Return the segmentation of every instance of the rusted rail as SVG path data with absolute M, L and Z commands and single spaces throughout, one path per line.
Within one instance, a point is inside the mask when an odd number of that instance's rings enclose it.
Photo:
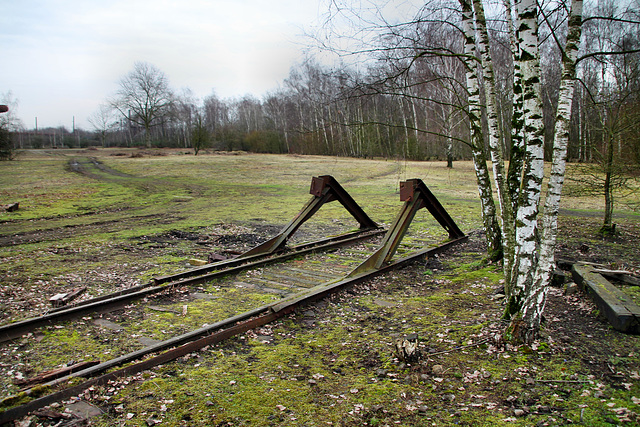
M 175 287 L 193 285 L 209 281 L 215 278 L 274 263 L 281 262 L 294 257 L 317 251 L 321 251 L 352 244 L 362 240 L 371 238 L 384 232 L 360 207 L 333 177 L 329 176 L 313 177 L 310 189 L 311 199 L 285 228 L 274 238 L 232 259 L 209 264 L 172 275 L 157 277 L 151 282 L 80 302 L 71 306 L 56 308 L 43 315 L 5 325 L 0 327 L 0 343 L 17 338 L 37 328 L 65 320 L 73 319 L 90 313 L 110 311 L 142 298 L 169 290 Z M 325 204 L 338 199 L 360 224 L 360 230 L 300 245 L 287 249 L 285 244 L 298 228 Z
M 0 424 L 9 422 L 52 403 L 80 393 L 88 387 L 104 384 L 111 380 L 136 373 L 173 360 L 207 346 L 271 322 L 292 312 L 298 307 L 392 270 L 415 260 L 436 254 L 467 240 L 467 236 L 462 233 L 439 203 L 434 204 L 429 193 L 425 192 L 426 187 L 420 180 L 413 180 L 408 184 L 402 183 L 413 189 L 410 193 L 401 193 L 402 200 L 406 202 L 394 225 L 389 230 L 380 248 L 363 263 L 342 279 L 331 281 L 303 291 L 277 302 L 245 312 L 203 328 L 163 341 L 145 349 L 134 352 L 46 383 L 43 387 L 59 387 L 73 378 L 88 378 L 86 381 L 33 400 L 23 405 L 8 409 L 0 413 Z M 396 260 L 392 258 L 416 211 L 426 206 L 432 214 L 440 209 L 447 215 L 433 214 L 440 223 L 449 233 L 450 240 L 440 246 L 419 250 L 408 256 Z M 103 372 L 160 351 L 165 351 L 154 356 L 111 372 Z M 192 279 L 186 278 L 181 280 L 200 280 L 202 275 Z
M 15 420 L 43 407 L 78 394 L 91 386 L 103 385 L 112 380 L 137 373 L 171 361 L 209 345 L 214 344 L 242 333 L 274 321 L 292 312 L 298 307 L 382 274 L 416 260 L 439 253 L 451 247 L 467 240 L 467 236 L 447 242 L 440 246 L 423 250 L 409 256 L 401 258 L 378 269 L 373 269 L 338 281 L 326 283 L 273 304 L 261 307 L 224 320 L 213 325 L 167 340 L 145 349 L 122 356 L 42 385 L 41 387 L 58 387 L 73 378 L 85 377 L 89 379 L 81 383 L 33 400 L 23 405 L 0 412 L 0 424 Z M 173 346 L 177 347 L 142 361 L 105 374 L 99 375 L 109 369 L 141 358 L 151 353 L 163 350 Z
M 165 276 L 155 279 L 155 283 L 150 283 L 126 289 L 118 292 L 84 301 L 69 307 L 56 309 L 44 315 L 8 324 L 0 327 L 0 343 L 17 338 L 40 327 L 47 326 L 65 320 L 73 319 L 90 313 L 111 311 L 139 299 L 166 291 L 176 287 L 194 285 L 231 274 L 235 274 L 245 270 L 279 262 L 316 251 L 322 251 L 347 245 L 382 234 L 384 230 L 373 230 L 368 232 L 351 233 L 339 239 L 335 238 L 304 245 L 277 256 L 262 255 L 244 259 L 242 263 L 235 260 L 207 265 L 203 268 L 191 270 L 171 276 Z M 216 271 L 219 266 L 223 267 Z

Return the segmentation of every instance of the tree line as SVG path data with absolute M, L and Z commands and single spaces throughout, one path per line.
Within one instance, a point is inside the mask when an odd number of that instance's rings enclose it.
M 619 177 L 627 178 L 640 161 L 640 17 L 638 0 L 616 1 L 551 0 L 542 3 L 532 0 L 491 2 L 487 0 L 430 0 L 404 18 L 390 17 L 383 1 L 361 1 L 356 8 L 351 1 L 331 0 L 324 32 L 316 35 L 316 43 L 343 58 L 345 66 L 329 67 L 311 59 L 292 69 L 282 86 L 259 100 L 251 96 L 225 101 L 212 94 L 199 102 L 188 90 L 173 91 L 165 74 L 151 64 L 140 62 L 120 81 L 119 90 L 90 118 L 100 144 L 193 147 L 196 153 L 205 148 L 262 152 L 444 160 L 452 167 L 456 159 L 471 159 L 475 167 L 489 258 L 503 263 L 506 301 L 504 316 L 509 322 L 504 338 L 528 343 L 537 338 L 553 266 L 559 205 L 565 179 L 567 161 L 577 161 L 595 168 L 594 176 L 603 177 L 606 198 Z M 545 179 L 545 164 L 550 164 L 551 174 Z
M 249 95 L 238 99 L 221 99 L 214 93 L 200 100 L 187 88 L 176 92 L 170 85 L 168 76 L 152 64 L 137 61 L 132 71 L 120 79 L 118 91 L 107 99 L 89 118 L 91 131 L 64 128 L 31 130 L 19 129 L 14 140 L 15 147 L 76 146 L 159 146 L 201 149 L 234 150 L 274 153 L 316 154 L 361 157 L 403 158 L 415 160 L 442 159 L 452 166 L 454 159 L 472 159 L 470 124 L 465 109 L 469 101 L 465 78 L 464 39 L 458 19 L 444 1 L 426 4 L 416 18 L 395 26 L 379 25 L 374 41 L 362 48 L 373 61 L 364 68 L 326 66 L 311 58 L 294 67 L 283 84 L 260 99 Z M 568 160 L 603 164 L 612 152 L 617 159 L 640 163 L 640 131 L 638 127 L 640 81 L 639 62 L 640 37 L 633 21 L 633 9 L 623 10 L 618 1 L 600 1 L 588 11 L 583 28 L 582 58 L 577 65 L 580 82 L 575 91 L 568 150 Z M 514 67 L 508 22 L 504 16 L 496 16 L 488 23 L 495 74 L 496 113 L 502 125 L 501 143 L 510 156 L 509 136 L 512 126 L 513 73 Z M 544 125 L 545 157 L 550 158 L 560 82 L 559 49 L 555 40 L 567 36 L 557 29 L 562 22 L 543 22 L 562 19 L 557 11 L 549 10 L 549 16 L 541 15 L 539 19 L 545 26 L 540 49 Z M 349 10 L 346 4 L 339 12 L 344 15 Z M 594 16 L 606 16 L 609 20 L 596 20 Z M 559 8 L 565 2 L 557 2 L 554 7 Z

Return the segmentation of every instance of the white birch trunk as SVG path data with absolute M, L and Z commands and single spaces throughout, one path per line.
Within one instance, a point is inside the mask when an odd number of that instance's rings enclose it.
M 525 147 L 524 134 L 522 79 L 522 74 L 519 61 L 514 59 L 520 55 L 519 43 L 517 43 L 515 29 L 513 23 L 513 8 L 511 0 L 503 0 L 505 8 L 510 44 L 514 57 L 513 112 L 512 110 L 511 131 L 509 145 L 511 149 L 509 163 L 508 176 L 507 176 L 509 191 L 511 196 L 514 215 L 517 211 L 520 192 L 520 185 L 522 181 L 523 159 Z
M 404 106 L 404 97 L 403 95 L 400 99 L 400 103 L 403 120 L 404 129 L 405 133 L 405 141 L 404 156 L 403 156 L 406 160 L 409 156 L 409 132 L 407 115 Z
M 478 65 L 475 54 L 475 41 L 473 23 L 473 13 L 471 4 L 469 0 L 459 0 L 462 7 L 462 25 L 465 39 L 464 48 L 466 59 L 466 83 L 469 94 L 469 103 L 468 112 L 470 124 L 471 140 L 471 145 L 481 205 L 489 258 L 495 261 L 502 257 L 502 243 L 500 226 L 497 217 L 495 204 L 488 170 L 481 124 L 480 87 L 478 79 Z
M 514 259 L 513 255 L 515 247 L 514 220 L 511 198 L 508 190 L 505 172 L 504 157 L 504 152 L 500 136 L 501 129 L 496 110 L 497 104 L 493 70 L 488 33 L 482 0 L 472 0 L 473 7 L 475 14 L 476 29 L 479 35 L 478 42 L 479 51 L 481 55 L 487 114 L 489 125 L 489 144 L 493 168 L 494 180 L 496 184 L 502 223 L 502 238 L 504 258 L 504 268 L 507 286 L 511 281 L 510 276 Z
M 520 0 L 518 11 L 518 31 L 519 57 L 515 59 L 520 63 L 522 78 L 524 137 L 526 145 L 524 164 L 523 179 L 516 218 L 514 269 L 511 278 L 510 287 L 507 291 L 507 315 L 519 314 L 528 290 L 533 280 L 533 274 L 536 267 L 537 233 L 537 223 L 538 209 L 544 174 L 544 128 L 540 82 L 541 77 L 538 44 L 537 1 L 533 0 Z
M 557 238 L 557 220 L 566 167 L 566 159 L 570 128 L 572 105 L 576 74 L 576 60 L 580 43 L 583 0 L 572 0 L 567 40 L 566 46 L 562 60 L 563 69 L 559 92 L 559 97 L 554 137 L 553 155 L 551 173 L 548 184 L 542 221 L 539 253 L 539 257 L 532 285 L 528 291 L 522 307 L 522 323 L 518 338 L 525 342 L 529 342 L 537 338 L 541 320 L 546 301 L 546 296 L 555 262 L 554 256 Z
M 418 122 L 418 118 L 415 103 L 415 98 L 412 96 L 410 99 L 411 106 L 412 110 L 413 118 L 414 134 L 416 142 L 416 146 L 417 146 L 419 137 Z

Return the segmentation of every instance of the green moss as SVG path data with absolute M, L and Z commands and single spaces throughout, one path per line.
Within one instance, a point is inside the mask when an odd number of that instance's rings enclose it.
M 541 342 L 537 350 L 498 350 L 487 333 L 503 330 L 499 320 L 501 304 L 486 298 L 504 277 L 497 266 L 487 264 L 483 254 L 458 252 L 440 257 L 443 266 L 425 268 L 417 264 L 366 283 L 367 290 L 325 300 L 314 318 L 305 318 L 304 310 L 264 329 L 255 330 L 143 373 L 113 396 L 109 386 L 96 389 L 93 400 L 108 411 L 97 425 L 143 425 L 152 416 L 169 425 L 322 425 L 328 421 L 336 425 L 532 425 L 548 421 L 549 414 L 531 415 L 506 423 L 514 405 L 546 404 L 575 422 L 580 419 L 579 405 L 586 405 L 584 424 L 603 425 L 611 412 L 601 400 L 581 393 L 594 390 L 588 385 L 554 387 L 554 383 L 526 385 L 525 378 L 567 380 L 572 374 L 584 379 L 590 368 L 579 359 L 566 361 L 556 342 Z M 264 155 L 131 157 L 110 156 L 121 149 L 92 152 L 109 167 L 131 175 L 127 178 L 103 175 L 97 180 L 64 170 L 72 153 L 27 157 L 0 167 L 0 196 L 21 200 L 21 211 L 1 214 L 3 239 L 19 235 L 28 243 L 1 246 L 3 286 L 29 290 L 30 301 L 11 313 L 12 321 L 45 308 L 50 292 L 84 282 L 93 296 L 136 282 L 145 282 L 154 276 L 184 270 L 186 260 L 229 247 L 215 241 L 221 234 L 212 225 L 281 226 L 287 223 L 309 199 L 308 189 L 311 176 L 331 173 L 376 222 L 390 224 L 402 205 L 396 194 L 400 175 L 422 177 L 465 233 L 482 227 L 471 162 L 457 162 L 454 171 L 437 162 L 392 162 L 316 157 L 268 156 Z M 86 357 L 102 359 L 140 348 L 137 337 L 163 339 L 280 298 L 235 287 L 234 282 L 243 279 L 231 277 L 190 289 L 211 294 L 213 300 L 187 299 L 172 303 L 160 296 L 149 303 L 174 312 L 162 312 L 134 305 L 126 318 L 116 312 L 105 316 L 125 328 L 119 333 L 83 325 L 46 330 L 40 344 L 34 337 L 25 338 L 13 347 L 25 363 L 43 370 Z M 352 220 L 339 203 L 330 203 L 299 230 L 304 240 L 355 228 Z M 400 250 L 427 247 L 445 239 L 447 235 L 426 211 L 420 210 Z M 583 237 L 565 231 L 594 226 L 588 245 L 600 245 L 622 262 L 630 262 L 618 244 L 595 234 L 600 221 L 586 216 L 564 226 L 563 240 L 572 249 Z M 417 332 L 425 358 L 418 363 L 401 363 L 394 352 L 396 338 Z M 183 240 L 161 242 L 172 229 L 211 235 L 208 246 Z M 350 252 L 354 258 L 347 262 L 338 252 L 315 260 L 353 268 L 371 247 L 362 246 Z M 630 391 L 603 386 L 607 401 L 621 406 L 640 391 L 635 383 Z M 563 198 L 564 206 L 596 206 L 590 198 Z M 606 361 L 625 369 L 638 365 L 637 357 L 621 358 Z M 637 235 L 637 219 L 622 219 L 618 229 Z M 611 333 L 611 349 L 624 348 L 626 338 Z M 434 364 L 443 364 L 445 371 L 436 378 L 431 371 Z M 270 344 L 255 339 L 255 334 L 271 336 Z M 513 405 L 503 403 L 510 394 L 518 398 Z M 131 420 L 113 408 L 121 404 Z M 501 411 L 488 409 L 486 402 L 494 402 Z M 9 375 L 2 381 L 6 390 L 11 388 Z M 454 394 L 454 402 L 442 400 L 444 394 Z M 475 370 L 489 375 L 473 379 Z
M 25 392 L 20 392 L 16 394 L 5 398 L 0 401 L 0 410 L 4 410 L 21 405 L 25 404 L 34 399 Z

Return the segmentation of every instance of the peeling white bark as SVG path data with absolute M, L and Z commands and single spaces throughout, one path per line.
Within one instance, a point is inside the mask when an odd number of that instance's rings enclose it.
M 546 302 L 546 295 L 555 263 L 554 255 L 557 238 L 557 220 L 566 166 L 566 160 L 573 95 L 576 75 L 576 61 L 580 43 L 583 0 L 572 0 L 567 40 L 563 58 L 563 67 L 559 95 L 558 107 L 554 135 L 554 146 L 551 173 L 547 188 L 547 193 L 542 221 L 539 257 L 531 291 L 524 302 L 522 309 L 522 318 L 527 328 L 531 331 L 537 331 L 540 325 L 540 321 Z
M 478 78 L 478 64 L 476 59 L 475 42 L 475 34 L 473 26 L 473 12 L 471 2 L 467 0 L 460 0 L 462 11 L 462 26 L 465 39 L 464 50 L 466 57 L 466 81 L 469 98 L 468 112 L 471 129 L 471 144 L 475 170 L 477 179 L 489 256 L 495 259 L 502 254 L 502 245 L 501 230 L 498 222 L 489 173 L 487 166 L 487 158 L 485 153 L 481 122 L 480 89 Z
M 490 128 L 489 143 L 501 213 L 508 311 L 514 317 L 513 332 L 518 324 L 520 339 L 527 341 L 535 338 L 539 330 L 541 316 L 545 306 L 547 290 L 554 264 L 553 256 L 557 234 L 557 218 L 564 176 L 572 98 L 575 76 L 575 62 L 579 45 L 581 20 L 582 0 L 573 0 L 569 26 L 569 34 L 563 62 L 563 71 L 554 146 L 553 160 L 543 216 L 539 222 L 538 214 L 544 174 L 544 129 L 541 94 L 541 76 L 538 47 L 537 0 L 517 0 L 517 47 L 514 92 L 517 96 L 514 101 L 521 114 L 514 125 L 515 138 L 523 142 L 525 148 L 524 157 L 518 160 L 522 165 L 522 179 L 516 191 L 510 193 L 504 170 L 504 154 L 500 139 L 500 125 L 496 111 L 496 101 L 488 34 L 481 0 L 459 0 L 463 10 L 463 30 L 465 34 L 465 54 L 472 59 L 478 34 L 477 45 L 481 56 L 487 112 Z M 469 116 L 472 122 L 472 138 L 477 147 L 484 147 L 480 127 L 479 84 L 471 66 L 467 71 L 467 84 L 470 94 Z M 474 156 L 481 200 L 485 197 L 481 188 L 486 188 L 482 152 L 474 149 Z M 483 200 L 483 215 L 491 215 L 485 209 Z M 473 25 L 473 12 L 475 12 L 475 34 Z M 510 199 L 514 193 L 518 199 Z M 506 8 L 511 4 L 505 0 Z
M 515 246 L 514 221 L 512 203 L 507 184 L 504 160 L 504 150 L 500 139 L 501 128 L 497 110 L 497 103 L 492 60 L 491 59 L 489 39 L 482 0 L 472 0 L 473 9 L 475 16 L 476 30 L 478 34 L 478 48 L 481 57 L 487 114 L 489 125 L 489 143 L 494 179 L 496 185 L 502 223 L 502 228 L 501 226 L 504 257 L 504 265 L 505 271 L 510 272 L 512 268 L 513 256 Z
M 520 66 L 522 77 L 522 84 L 524 132 L 524 138 L 526 145 L 525 158 L 524 181 L 517 210 L 515 243 L 516 247 L 514 264 L 516 273 L 512 280 L 512 288 L 510 297 L 514 297 L 518 301 L 524 301 L 532 283 L 535 266 L 537 221 L 538 209 L 544 173 L 544 141 L 543 136 L 544 128 L 540 82 L 541 76 L 538 45 L 537 0 L 522 0 L 518 3 L 517 38 L 520 56 L 516 58 Z

